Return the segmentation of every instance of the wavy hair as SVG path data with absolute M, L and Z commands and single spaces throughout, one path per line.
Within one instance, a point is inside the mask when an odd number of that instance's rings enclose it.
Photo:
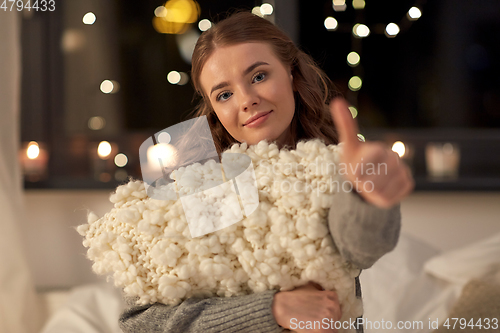
M 196 117 L 206 115 L 219 154 L 237 141 L 227 131 L 221 123 L 212 107 L 209 99 L 201 87 L 200 76 L 203 67 L 216 48 L 250 42 L 268 43 L 278 58 L 286 67 L 290 67 L 293 80 L 295 103 L 295 111 L 291 126 L 294 147 L 299 140 L 318 138 L 327 144 L 338 144 L 338 137 L 328 107 L 329 101 L 339 94 L 328 77 L 317 65 L 311 57 L 299 49 L 287 35 L 272 23 L 249 12 L 237 12 L 216 24 L 206 31 L 202 33 L 196 44 L 193 54 L 191 75 L 193 84 L 196 91 L 202 98 L 192 114 Z

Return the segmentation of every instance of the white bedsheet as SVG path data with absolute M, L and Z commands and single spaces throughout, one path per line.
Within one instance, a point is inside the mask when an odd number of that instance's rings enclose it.
M 423 333 L 432 331 L 434 329 L 429 327 L 429 321 L 433 322 L 438 318 L 446 318 L 449 310 L 460 294 L 462 286 L 449 283 L 435 278 L 424 272 L 423 268 L 425 263 L 431 258 L 438 255 L 438 251 L 427 244 L 406 235 L 402 234 L 396 248 L 378 261 L 373 267 L 362 272 L 360 278 L 364 302 L 364 321 L 371 321 L 373 325 L 365 324 L 365 332 L 385 332 L 389 330 L 408 333 L 415 332 Z M 402 325 L 406 325 L 404 329 L 396 329 L 400 321 Z M 382 321 L 391 323 L 383 326 Z
M 80 286 L 72 289 L 67 298 L 65 303 L 56 311 L 44 326 L 42 333 L 123 333 L 118 325 L 118 319 L 124 305 L 123 304 L 120 290 L 116 288 L 110 283 L 97 283 Z
M 450 279 L 442 279 L 431 275 L 424 270 L 431 271 L 430 267 L 442 267 L 442 263 L 447 262 L 446 268 L 451 274 L 458 269 L 463 270 L 467 262 L 460 258 L 468 258 L 470 268 L 486 270 L 485 266 L 500 261 L 500 238 L 500 234 L 462 249 L 441 254 L 429 245 L 402 233 L 396 249 L 382 258 L 371 268 L 363 271 L 360 277 L 365 309 L 364 316 L 366 333 L 387 331 L 411 333 L 411 332 L 426 333 L 436 328 L 428 325 L 438 319 L 440 324 L 445 320 L 450 309 L 459 296 L 463 285 Z M 120 291 L 110 284 L 102 283 L 82 286 L 72 290 L 65 304 L 52 316 L 41 333 L 120 333 L 118 318 L 123 306 Z M 475 258 L 483 258 L 483 266 L 479 267 Z M 398 322 L 408 325 L 403 329 L 397 329 Z M 392 328 L 387 327 L 389 321 Z M 383 320 L 386 326 L 381 326 Z M 486 254 L 489 259 L 485 259 Z

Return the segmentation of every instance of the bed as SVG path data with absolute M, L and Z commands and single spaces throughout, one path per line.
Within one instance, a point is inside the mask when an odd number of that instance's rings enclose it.
M 360 277 L 363 294 L 365 310 L 364 316 L 366 332 L 384 332 L 388 330 L 410 332 L 432 332 L 444 323 L 449 314 L 453 314 L 460 305 L 462 292 L 471 286 L 471 282 L 489 284 L 485 301 L 492 303 L 480 315 L 498 314 L 496 320 L 500 319 L 500 296 L 494 293 L 500 289 L 500 233 L 467 246 L 451 251 L 442 252 L 422 241 L 403 233 L 395 250 L 383 257 L 371 268 L 363 271 Z M 76 333 L 107 333 L 122 332 L 118 326 L 118 317 L 123 307 L 120 291 L 109 282 L 83 285 L 64 292 L 60 291 L 41 293 L 51 314 L 41 333 L 71 332 Z M 471 304 L 470 295 L 466 302 Z M 479 300 L 480 304 L 484 304 L 485 300 Z M 395 326 L 402 325 L 400 329 Z

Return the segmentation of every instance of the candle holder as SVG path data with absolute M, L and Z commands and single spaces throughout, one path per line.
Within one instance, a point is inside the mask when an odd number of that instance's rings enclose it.
M 114 143 L 110 143 L 106 141 L 102 141 L 100 142 L 94 142 L 90 143 L 89 148 L 89 153 L 91 157 L 92 169 L 93 177 L 97 180 L 103 182 L 107 182 L 111 181 L 114 174 L 117 168 L 114 163 L 114 158 L 118 151 L 118 146 Z
M 460 149 L 458 143 L 446 142 L 443 143 L 431 142 L 426 145 L 425 156 L 426 154 L 426 163 L 428 178 L 431 181 L 453 181 L 457 180 L 459 175 L 460 153 Z
M 21 148 L 19 151 L 19 158 L 23 173 L 26 180 L 30 182 L 37 182 L 46 179 L 48 174 L 47 171 L 48 160 L 49 158 L 47 150 L 45 144 L 32 141 L 22 143 Z

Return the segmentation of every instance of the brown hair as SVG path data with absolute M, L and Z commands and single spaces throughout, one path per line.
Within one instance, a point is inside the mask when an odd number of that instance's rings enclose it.
M 315 63 L 313 59 L 298 48 L 289 37 L 272 23 L 249 12 L 238 12 L 216 24 L 206 31 L 202 33 L 196 44 L 192 58 L 192 79 L 195 90 L 202 98 L 194 113 L 194 116 L 206 115 L 213 135 L 217 151 L 221 152 L 237 142 L 222 125 L 212 107 L 209 99 L 203 91 L 200 82 L 200 74 L 205 63 L 217 47 L 226 46 L 250 42 L 260 42 L 269 43 L 276 55 L 284 65 L 290 67 L 293 80 L 295 99 L 295 113 L 291 125 L 292 134 L 294 138 L 293 146 L 300 140 L 316 138 L 322 139 L 326 144 L 338 144 L 338 137 L 327 105 L 330 100 L 338 94 L 329 78 Z

